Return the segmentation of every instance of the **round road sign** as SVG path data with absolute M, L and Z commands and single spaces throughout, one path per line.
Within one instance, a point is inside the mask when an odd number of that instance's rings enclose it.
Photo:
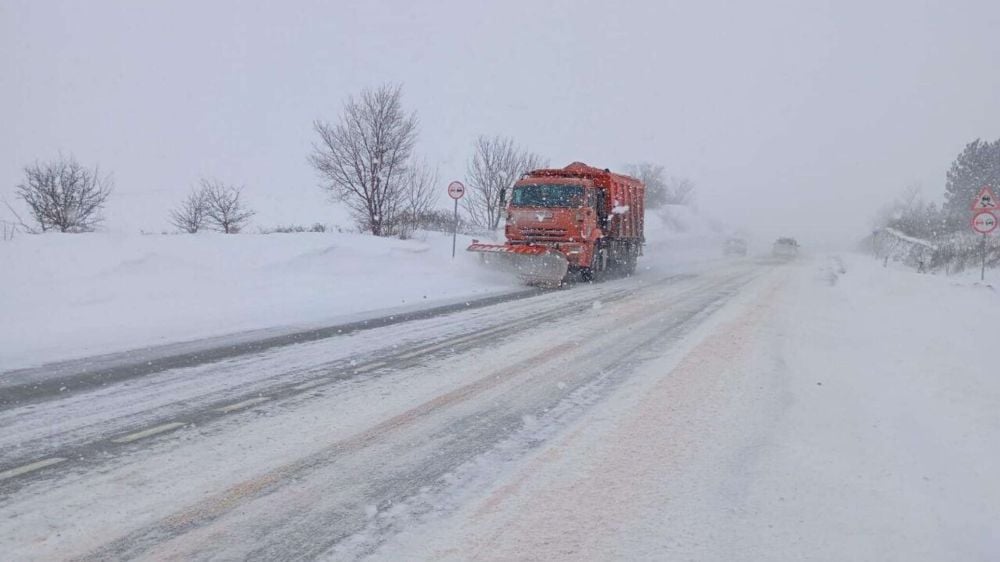
M 975 214 L 972 220 L 972 227 L 977 233 L 984 234 L 988 234 L 997 228 L 997 218 L 990 211 L 982 211 Z
M 457 200 L 463 197 L 465 193 L 465 185 L 458 181 L 452 181 L 448 186 L 448 193 L 450 197 Z

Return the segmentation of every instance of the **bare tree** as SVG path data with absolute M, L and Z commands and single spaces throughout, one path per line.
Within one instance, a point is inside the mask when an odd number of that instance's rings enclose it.
M 649 209 L 656 209 L 661 207 L 666 203 L 667 189 L 665 175 L 663 166 L 646 162 L 635 164 L 630 164 L 625 166 L 626 173 L 642 181 L 646 188 L 645 197 L 645 207 Z
M 82 232 L 94 230 L 103 220 L 101 212 L 113 190 L 113 182 L 110 174 L 102 176 L 98 168 L 86 169 L 74 159 L 61 157 L 56 160 L 43 163 L 38 162 L 25 168 L 25 179 L 16 189 L 17 196 L 27 204 L 31 215 L 42 231 L 55 230 L 62 232 Z
M 400 231 L 400 235 L 407 235 L 418 227 L 419 218 L 431 211 L 438 198 L 439 194 L 437 189 L 438 181 L 438 173 L 425 162 L 411 164 L 407 170 L 401 200 L 401 215 L 403 223 Z
M 873 226 L 880 229 L 888 227 L 918 238 L 933 240 L 948 230 L 948 217 L 945 213 L 946 209 L 939 209 L 936 204 L 925 200 L 922 193 L 924 188 L 918 183 L 911 183 L 904 188 L 898 197 L 888 204 L 881 207 L 878 211 Z
M 646 162 L 625 166 L 626 173 L 642 181 L 646 187 L 646 207 L 650 209 L 656 209 L 666 205 L 688 205 L 692 203 L 695 186 L 689 178 L 674 176 L 666 176 L 663 166 Z
M 548 166 L 547 160 L 538 155 L 518 148 L 512 138 L 496 136 L 491 137 L 479 136 L 474 144 L 474 153 L 467 166 L 467 181 L 469 192 L 462 205 L 476 224 L 489 229 L 497 229 L 503 215 L 502 192 L 510 187 L 527 171 Z
M 401 85 L 385 85 L 373 90 L 363 90 L 359 99 L 348 98 L 341 119 L 335 126 L 316 120 L 313 127 L 320 136 L 320 143 L 315 145 L 310 161 L 326 182 L 325 187 L 346 204 L 360 227 L 378 236 L 393 234 L 393 225 L 398 224 L 397 215 L 400 210 L 407 179 L 407 167 L 417 135 L 417 118 L 415 113 L 405 114 L 401 102 Z
M 192 190 L 179 206 L 170 212 L 170 220 L 173 225 L 182 230 L 188 233 L 196 233 L 204 226 L 206 219 L 208 203 L 208 199 L 206 189 L 204 188 Z
M 669 176 L 666 181 L 666 203 L 672 205 L 689 205 L 693 203 L 695 190 L 695 184 L 689 178 L 681 176 Z
M 241 198 L 243 187 L 231 186 L 215 180 L 203 180 L 201 182 L 201 191 L 205 199 L 205 221 L 215 229 L 228 234 L 237 233 L 244 227 L 255 213 L 247 208 Z

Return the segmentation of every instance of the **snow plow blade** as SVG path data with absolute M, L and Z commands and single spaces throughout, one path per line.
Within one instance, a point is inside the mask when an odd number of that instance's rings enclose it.
M 501 270 L 515 274 L 526 284 L 547 287 L 557 287 L 561 285 L 567 273 L 569 264 L 565 257 L 561 252 L 543 246 L 523 245 L 501 245 L 474 243 L 468 247 L 467 251 L 480 253 L 483 263 Z

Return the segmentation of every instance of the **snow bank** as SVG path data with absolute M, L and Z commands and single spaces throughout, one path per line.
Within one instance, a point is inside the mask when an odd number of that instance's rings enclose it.
M 759 476 L 746 495 L 755 515 L 753 532 L 760 532 L 762 552 L 779 551 L 796 544 L 800 555 L 809 556 L 808 543 L 825 559 L 972 560 L 994 559 L 999 551 L 1000 491 L 995 476 L 1000 470 L 998 407 L 1000 390 L 995 358 L 985 355 L 995 339 L 992 330 L 980 328 L 1000 324 L 1000 296 L 989 286 L 883 267 L 869 258 L 847 255 L 842 264 L 823 263 L 814 277 L 802 279 L 789 291 L 790 310 L 785 318 L 780 350 L 790 404 L 771 440 L 770 451 L 748 470 Z M 843 271 L 834 284 L 816 282 L 839 269 Z
M 440 233 L 421 234 L 422 240 L 405 241 L 339 233 L 255 234 L 137 235 L 99 233 L 95 234 L 22 236 L 0 244 L 0 260 L 4 272 L 0 279 L 0 371 L 83 356 L 275 326 L 332 321 L 347 315 L 517 289 L 516 282 L 480 270 L 473 257 L 462 251 L 469 239 L 460 239 L 457 259 L 451 260 L 451 237 Z

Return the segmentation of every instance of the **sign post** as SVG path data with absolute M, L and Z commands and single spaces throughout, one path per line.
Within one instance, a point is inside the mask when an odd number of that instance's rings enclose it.
M 972 227 L 974 231 L 982 235 L 981 248 L 981 281 L 983 281 L 985 276 L 986 246 L 986 239 L 987 235 L 995 230 L 998 224 L 996 216 L 990 211 L 979 211 L 973 216 L 972 223 Z
M 985 277 L 986 248 L 986 236 L 985 232 L 982 236 L 981 249 L 981 282 L 983 282 Z
M 465 193 L 465 185 L 458 181 L 453 181 L 448 186 L 447 190 L 450 197 L 454 200 L 453 237 L 452 257 L 454 260 L 456 249 L 456 245 L 458 221 L 457 208 L 459 199 L 463 197 Z
M 997 219 L 994 213 L 998 208 L 998 202 L 996 197 L 988 186 L 984 186 L 979 192 L 973 202 L 971 209 L 974 214 L 972 220 L 972 227 L 974 231 L 982 235 L 981 246 L 981 281 L 984 281 L 985 275 L 986 249 L 986 237 L 997 228 Z

